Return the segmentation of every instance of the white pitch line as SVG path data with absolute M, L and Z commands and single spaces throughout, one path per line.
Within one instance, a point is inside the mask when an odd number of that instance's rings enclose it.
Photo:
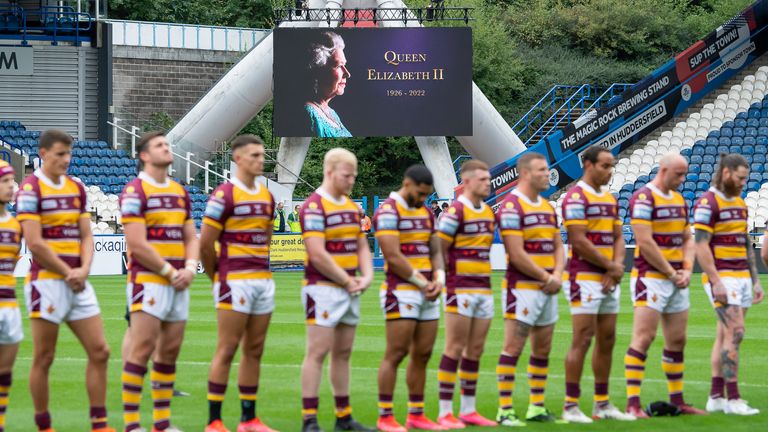
M 261 368 L 272 368 L 298 369 L 302 366 L 298 364 L 281 364 L 262 363 Z M 66 362 L 85 363 L 87 359 L 83 358 L 61 357 L 56 357 L 54 362 Z M 189 361 L 177 361 L 176 365 L 201 366 L 209 366 L 211 362 Z M 711 386 L 710 382 L 706 381 L 688 380 L 684 380 L 684 384 L 689 384 L 699 386 Z M 743 382 L 739 382 L 739 386 L 743 387 L 768 388 L 768 385 Z M 351 370 L 368 371 L 378 371 L 378 368 L 368 367 L 352 366 Z M 666 383 L 667 379 L 659 379 L 645 378 L 642 382 L 662 383 Z M 480 371 L 480 375 L 492 376 L 496 376 L 495 372 L 487 371 Z M 549 374 L 550 378 L 564 379 L 565 375 Z M 116 358 L 112 358 L 109 362 L 122 364 L 122 359 Z M 612 377 L 610 381 L 617 381 L 624 382 L 626 379 L 619 377 Z M 32 361 L 32 357 L 18 357 L 18 360 Z M 438 369 L 428 369 L 429 373 L 437 374 Z M 239 362 L 233 362 L 232 367 L 239 366 Z M 594 377 L 586 377 L 583 379 L 592 381 Z M 518 375 L 524 376 L 523 373 Z

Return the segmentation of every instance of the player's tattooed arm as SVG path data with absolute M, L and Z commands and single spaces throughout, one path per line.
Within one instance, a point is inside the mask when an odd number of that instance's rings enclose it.
M 710 245 L 712 233 L 705 230 L 696 229 L 695 237 L 696 241 L 695 247 L 696 249 L 696 258 L 701 268 L 707 275 L 712 288 L 712 293 L 715 301 L 724 304 L 728 303 L 725 297 L 725 290 L 715 265 L 715 260 Z
M 695 232 L 695 240 L 696 244 L 705 243 L 709 245 L 712 235 L 712 233 L 703 230 L 697 229 Z

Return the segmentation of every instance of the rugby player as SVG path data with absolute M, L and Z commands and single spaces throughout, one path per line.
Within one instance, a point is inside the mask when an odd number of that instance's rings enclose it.
M 272 217 L 275 206 L 275 200 L 267 187 L 258 183 L 256 177 L 262 175 L 265 155 L 264 145 L 260 138 L 252 135 L 242 135 L 233 140 L 231 146 L 232 157 L 237 167 L 236 176 L 213 191 L 206 208 L 200 239 L 201 249 L 200 254 L 204 269 L 213 283 L 214 300 L 217 308 L 218 341 L 209 374 L 208 388 L 209 418 L 205 432 L 228 432 L 221 420 L 221 409 L 226 390 L 231 364 L 239 345 L 243 344 L 238 373 L 238 386 L 241 405 L 241 417 L 237 432 L 272 432 L 256 415 L 256 406 L 261 358 L 274 303 L 275 286 L 269 267 L 269 249 L 272 233 Z M 217 241 L 221 244 L 218 254 L 214 247 Z
M 490 280 L 491 269 L 490 252 L 495 230 L 495 216 L 492 210 L 484 201 L 490 193 L 490 173 L 486 164 L 478 160 L 469 160 L 462 165 L 460 172 L 464 190 L 443 215 L 438 224 L 438 233 L 447 264 L 447 281 L 444 292 L 445 328 L 445 346 L 438 373 L 440 408 L 438 424 L 449 429 L 462 428 L 466 425 L 495 426 L 496 422 L 485 418 L 477 412 L 475 400 L 477 382 L 479 374 L 479 363 L 494 313 L 494 304 Z M 458 419 L 453 414 L 452 404 L 457 371 L 460 379 L 461 393 L 460 413 Z
M 609 380 L 616 333 L 616 323 L 620 300 L 620 281 L 624 274 L 625 244 L 622 231 L 622 223 L 618 215 L 618 205 L 614 196 L 602 188 L 610 182 L 615 162 L 612 152 L 601 146 L 592 146 L 582 153 L 584 174 L 582 179 L 566 192 L 563 207 L 564 225 L 567 229 L 569 242 L 567 271 L 564 275 L 563 291 L 569 303 L 572 317 L 572 340 L 565 362 L 565 399 L 562 418 L 568 422 L 581 423 L 592 423 L 593 419 L 635 420 L 633 416 L 624 413 L 611 404 L 608 396 Z M 592 418 L 586 416 L 579 408 L 580 384 L 585 357 L 594 337 L 596 343 L 592 353 L 592 369 L 595 377 Z
M 317 422 L 318 394 L 324 359 L 331 353 L 329 373 L 335 399 L 336 430 L 372 431 L 353 419 L 349 395 L 350 359 L 356 329 L 360 315 L 360 296 L 371 284 L 373 277 L 372 259 L 367 240 L 361 229 L 359 208 L 349 197 L 357 176 L 357 157 L 347 150 L 335 147 L 325 154 L 323 165 L 323 183 L 303 204 L 300 210 L 300 219 L 306 252 L 304 280 L 302 290 L 302 298 L 307 324 L 306 351 L 301 372 L 303 432 L 322 431 Z
M 14 269 L 19 256 L 21 237 L 21 227 L 19 223 L 8 211 L 6 206 L 13 200 L 14 190 L 14 170 L 6 161 L 0 161 L 0 432 L 5 430 L 5 415 L 8 404 L 9 393 L 12 382 L 12 370 L 23 335 L 21 316 L 15 293 L 16 280 L 14 276 Z
M 527 152 L 516 161 L 519 178 L 517 186 L 502 202 L 496 215 L 498 227 L 507 252 L 508 268 L 502 286 L 502 300 L 504 311 L 504 346 L 496 369 L 499 389 L 499 407 L 496 421 L 503 426 L 522 426 L 526 424 L 518 418 L 512 405 L 512 397 L 517 362 L 529 336 L 531 341 L 531 353 L 527 370 L 530 395 L 526 420 L 537 422 L 554 422 L 555 417 L 544 405 L 549 356 L 554 328 L 558 318 L 557 294 L 561 288 L 565 261 L 562 241 L 554 208 L 540 194 L 549 188 L 549 169 L 545 156 L 534 152 Z
M 741 154 L 722 154 L 710 188 L 701 196 L 694 207 L 694 222 L 696 246 L 696 256 L 703 271 L 702 280 L 706 292 L 718 315 L 716 336 L 711 355 L 712 380 L 710 393 L 706 406 L 707 412 L 723 412 L 736 415 L 754 415 L 760 413 L 758 409 L 751 407 L 741 398 L 737 381 L 740 364 L 739 350 L 745 331 L 745 317 L 750 305 L 762 302 L 764 294 L 759 277 L 755 255 L 748 232 L 748 209 L 741 195 L 749 175 L 749 163 Z
M 107 414 L 105 406 L 109 349 L 105 339 L 100 311 L 94 289 L 87 280 L 93 259 L 94 247 L 89 214 L 86 209 L 86 192 L 83 184 L 66 175 L 72 155 L 73 140 L 68 134 L 57 130 L 47 130 L 39 138 L 39 150 L 43 165 L 21 183 L 17 198 L 17 215 L 28 247 L 33 257 L 30 271 L 25 280 L 24 292 L 30 317 L 34 349 L 30 373 L 30 387 L 35 413 L 35 423 L 40 431 L 51 431 L 51 417 L 48 411 L 49 397 L 48 373 L 54 358 L 60 323 L 66 322 L 85 349 L 88 359 L 85 375 L 90 404 L 91 430 L 114 431 L 107 426 Z
M 427 366 L 436 339 L 440 314 L 438 297 L 445 282 L 443 259 L 438 238 L 435 231 L 435 219 L 431 210 L 423 204 L 434 188 L 432 173 L 424 165 L 414 165 L 406 169 L 401 189 L 391 193 L 374 214 L 373 225 L 385 262 L 385 279 L 380 290 L 380 303 L 386 317 L 386 348 L 378 373 L 379 403 L 379 417 L 376 428 L 384 432 L 405 432 L 411 428 L 427 430 L 443 430 L 424 415 L 424 390 Z M 398 366 L 410 353 L 410 357 L 406 373 L 406 381 L 408 388 L 408 413 L 405 428 L 395 420 L 393 413 L 393 397 Z
M 125 431 L 141 430 L 139 408 L 143 383 L 148 361 L 152 358 L 151 380 L 153 405 L 153 431 L 179 431 L 170 424 L 171 412 L 170 408 L 176 374 L 176 362 L 183 339 L 189 304 L 189 287 L 197 271 L 199 248 L 194 222 L 191 216 L 191 203 L 189 195 L 182 186 L 168 177 L 167 172 L 173 158 L 168 141 L 162 132 L 150 132 L 143 135 L 137 145 L 139 176 L 126 185 L 121 195 L 120 204 L 129 257 L 129 273 L 126 291 L 130 311 L 131 339 L 122 374 Z
M 687 160 L 678 153 L 670 153 L 661 158 L 659 171 L 652 181 L 635 192 L 629 204 L 629 212 L 636 242 L 634 261 L 630 284 L 634 308 L 634 318 L 631 342 L 625 357 L 625 376 L 627 384 L 627 413 L 639 418 L 648 418 L 640 403 L 640 392 L 648 349 L 655 338 L 660 320 L 664 338 L 664 348 L 662 356 L 662 368 L 667 378 L 670 402 L 678 407 L 683 414 L 706 414 L 706 412 L 685 403 L 683 393 L 684 352 L 689 304 L 689 285 L 694 257 L 694 244 L 689 225 L 687 203 L 677 189 L 684 180 L 688 170 Z

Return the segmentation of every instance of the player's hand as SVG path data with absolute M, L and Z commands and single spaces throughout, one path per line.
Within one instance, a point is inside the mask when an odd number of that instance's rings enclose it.
M 346 289 L 349 294 L 354 297 L 361 295 L 363 290 L 361 286 L 359 277 L 350 277 L 345 285 L 343 285 L 343 288 Z
M 368 289 L 373 281 L 373 277 L 372 275 L 368 276 L 363 275 L 363 276 L 356 277 L 361 288 L 364 291 Z
M 753 297 L 752 304 L 758 304 L 762 302 L 764 298 L 764 291 L 762 287 L 761 283 L 759 280 L 753 284 Z
M 172 287 L 177 291 L 182 291 L 186 289 L 190 286 L 192 281 L 194 277 L 194 273 L 187 269 L 181 269 L 176 272 L 176 274 L 171 281 Z
M 77 293 L 82 292 L 85 288 L 85 281 L 88 275 L 88 271 L 81 267 L 71 269 L 65 278 L 65 281 L 72 291 Z
M 617 283 L 613 277 L 606 273 L 602 278 L 601 281 L 602 292 L 603 294 L 607 294 L 611 292 L 615 289 Z
M 678 286 L 678 288 L 684 288 L 689 286 L 691 280 L 692 272 L 693 271 L 689 270 L 682 269 L 677 271 L 681 278 L 681 282 L 682 286 Z
M 613 279 L 614 285 L 620 283 L 624 275 L 624 267 L 623 263 L 612 262 L 606 272 L 606 275 Z
M 555 273 L 553 273 L 545 283 L 541 290 L 547 294 L 555 294 L 559 292 L 561 288 L 562 284 L 562 276 Z
M 725 287 L 722 282 L 712 283 L 712 294 L 715 301 L 723 305 L 727 305 L 727 292 Z
M 439 296 L 442 290 L 441 284 L 435 282 L 429 281 L 422 291 L 424 295 L 426 300 L 431 301 L 436 300 Z

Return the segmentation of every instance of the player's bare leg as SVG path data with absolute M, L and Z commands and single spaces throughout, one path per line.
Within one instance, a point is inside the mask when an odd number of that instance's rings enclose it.
M 131 312 L 131 324 L 129 349 L 126 357 L 123 361 L 124 365 L 122 377 L 123 389 L 123 401 L 125 430 L 129 431 L 140 428 L 140 420 L 139 407 L 144 379 L 147 372 L 147 365 L 153 353 L 161 331 L 161 322 L 158 318 L 141 311 Z
M 12 370 L 19 348 L 19 343 L 7 344 L 0 345 L 0 431 L 3 431 L 5 426 L 5 417 L 8 404 L 10 390 L 12 383 Z
M 409 361 L 406 370 L 406 381 L 409 393 L 408 410 L 408 415 L 406 423 L 406 428 L 433 429 L 438 426 L 424 415 L 424 391 L 426 379 L 427 366 L 432 353 L 438 330 L 438 320 L 422 321 L 417 323 L 413 336 L 409 356 Z
M 723 410 L 728 414 L 747 415 L 759 414 L 759 410 L 750 407 L 741 399 L 738 387 L 739 349 L 745 333 L 745 327 L 744 322 L 746 310 L 738 306 L 730 305 L 723 307 L 722 313 L 718 313 L 723 330 L 719 356 L 720 374 L 723 377 L 728 400 Z
M 579 399 L 581 392 L 580 384 L 583 372 L 583 368 L 586 355 L 589 350 L 592 341 L 597 331 L 597 315 L 589 314 L 572 314 L 572 340 L 565 361 L 565 399 L 563 411 L 563 418 L 568 421 L 583 423 L 591 423 L 591 419 L 584 415 L 579 408 Z M 597 347 L 593 353 L 593 358 L 597 351 Z
M 221 410 L 229 377 L 231 365 L 244 334 L 249 315 L 229 310 L 217 309 L 217 343 L 215 352 L 210 366 L 208 380 L 208 394 L 209 412 L 208 425 L 218 420 L 221 421 Z
M 518 418 L 513 406 L 513 396 L 517 364 L 530 332 L 531 326 L 513 319 L 504 319 L 504 339 L 502 351 L 500 355 L 496 370 L 498 391 L 499 393 L 499 406 L 496 419 L 500 425 L 513 427 L 522 426 L 526 424 Z
M 470 338 L 471 318 L 455 313 L 444 313 L 445 337 L 445 346 L 438 373 L 439 392 L 440 396 L 438 422 L 447 427 L 451 424 L 461 422 L 453 414 L 453 398 L 460 360 Z
M 51 429 L 51 418 L 48 411 L 49 397 L 49 370 L 54 360 L 57 340 L 59 331 L 59 325 L 39 318 L 29 320 L 33 341 L 33 357 L 30 369 L 29 386 L 35 412 L 35 422 L 39 430 Z
M 662 329 L 664 337 L 664 351 L 662 357 L 662 367 L 667 377 L 670 402 L 677 406 L 681 409 L 683 414 L 695 414 L 697 415 L 706 414 L 706 411 L 695 408 L 687 404 L 684 399 L 683 390 L 684 357 L 683 355 L 687 337 L 687 333 L 688 311 L 668 314 L 662 314 Z
M 593 410 L 592 415 L 594 419 L 612 419 L 626 421 L 632 421 L 636 419 L 634 416 L 627 415 L 614 406 L 610 401 L 609 396 L 609 388 L 610 376 L 612 365 L 612 355 L 616 340 L 616 330 L 617 314 L 599 314 L 597 317 L 597 331 L 595 337 L 595 345 L 593 350 L 592 363 L 592 368 L 595 379 L 594 391 Z
M 106 395 L 108 362 L 110 354 L 109 348 L 105 339 L 102 320 L 100 314 L 86 319 L 67 322 L 70 328 L 85 349 L 88 359 L 86 369 L 86 385 L 89 398 L 92 424 L 92 429 L 99 430 L 106 430 L 107 426 L 106 417 Z
M 397 369 L 409 352 L 417 324 L 416 320 L 408 319 L 386 320 L 386 346 L 384 356 L 380 365 L 378 373 L 379 405 L 379 419 L 376 424 L 380 430 L 405 430 L 394 420 L 393 407 L 393 396 L 396 384 Z
M 637 418 L 649 418 L 642 409 L 640 399 L 640 390 L 645 370 L 646 356 L 649 348 L 656 336 L 661 314 L 656 310 L 646 307 L 634 307 L 634 313 L 632 335 L 630 345 L 625 356 L 625 376 L 627 383 L 627 407 L 626 412 L 633 415 Z
M 334 341 L 335 329 L 314 325 L 306 326 L 306 349 L 301 371 L 302 403 L 302 415 L 305 426 L 311 423 L 317 424 L 317 410 L 319 403 L 318 395 L 322 372 L 323 362 L 333 346 Z
M 329 365 L 329 375 L 334 395 L 335 403 L 336 424 L 335 430 L 369 431 L 370 429 L 362 425 L 353 419 L 349 395 L 350 369 L 350 360 L 356 331 L 356 327 L 341 323 L 337 325 L 334 331 L 334 338 Z
M 176 363 L 183 341 L 186 322 L 162 322 L 160 334 L 152 357 L 153 363 L 153 369 L 151 373 L 153 404 L 153 420 L 156 428 L 162 430 L 162 426 L 166 424 L 170 425 L 170 407 L 176 376 Z
M 484 350 L 486 340 L 491 324 L 491 319 L 484 319 L 472 318 L 470 325 L 468 338 L 465 342 L 465 346 L 462 353 L 462 358 L 459 368 L 460 381 L 462 390 L 461 394 L 460 413 L 459 419 L 466 424 L 481 426 L 495 426 L 496 422 L 483 417 L 477 412 L 476 405 L 476 390 L 479 373 L 479 362 Z
M 271 318 L 271 314 L 263 314 L 261 315 L 250 315 L 246 326 L 246 330 L 241 343 L 241 358 L 238 373 L 238 382 L 241 404 L 241 414 L 240 427 L 247 431 L 251 429 L 262 431 L 270 430 L 259 420 L 256 414 L 256 401 L 260 376 L 260 365 L 269 325 Z
M 555 421 L 554 415 L 544 407 L 545 393 L 545 388 L 548 375 L 548 364 L 554 330 L 554 325 L 548 325 L 546 326 L 537 326 L 531 327 L 530 333 L 531 345 L 531 355 L 528 367 L 528 381 L 530 389 L 530 394 L 528 410 L 526 417 L 527 421 L 548 422 Z

